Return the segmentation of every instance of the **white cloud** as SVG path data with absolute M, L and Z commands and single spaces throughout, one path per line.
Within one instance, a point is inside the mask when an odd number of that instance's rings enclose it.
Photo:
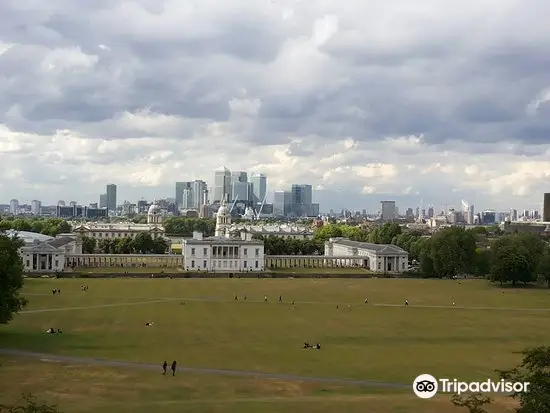
M 380 2 L 360 0 L 308 2 L 287 0 L 269 1 L 237 0 L 230 2 L 185 0 L 88 2 L 58 0 L 29 7 L 7 0 L 0 3 L 0 159 L 3 175 L 0 200 L 38 198 L 50 203 L 62 198 L 78 198 L 81 202 L 96 201 L 106 182 L 117 182 L 123 199 L 171 196 L 175 180 L 205 179 L 211 182 L 214 168 L 221 164 L 233 169 L 267 173 L 270 189 L 284 188 L 294 183 L 312 183 L 323 209 L 347 207 L 372 209 L 381 198 L 397 197 L 401 209 L 423 202 L 460 205 L 460 199 L 498 209 L 539 205 L 541 193 L 549 190 L 550 124 L 547 119 L 550 77 L 543 58 L 550 53 L 550 27 L 544 17 L 550 13 L 550 3 L 540 0 L 469 0 L 458 2 L 392 0 Z

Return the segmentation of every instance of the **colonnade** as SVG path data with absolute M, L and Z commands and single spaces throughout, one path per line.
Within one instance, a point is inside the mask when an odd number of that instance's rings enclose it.
M 75 254 L 65 255 L 65 267 L 71 268 L 76 267 L 113 267 L 130 268 L 134 267 L 172 268 L 183 267 L 183 255 L 159 254 Z
M 348 256 L 312 256 L 288 255 L 284 256 L 265 256 L 265 269 L 276 268 L 292 268 L 296 267 L 301 268 L 322 268 L 345 267 L 369 267 L 369 261 L 365 257 L 357 258 L 351 258 Z

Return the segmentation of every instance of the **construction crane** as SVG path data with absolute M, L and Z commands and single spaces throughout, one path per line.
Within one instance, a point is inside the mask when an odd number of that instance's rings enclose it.
M 231 214 L 233 210 L 234 209 L 236 204 L 238 200 L 238 196 L 237 195 L 234 201 L 230 210 L 229 209 L 229 214 Z
M 255 218 L 257 219 L 255 220 L 260 220 L 260 215 L 263 209 L 267 196 L 267 194 L 266 194 L 261 204 L 259 209 L 256 214 Z

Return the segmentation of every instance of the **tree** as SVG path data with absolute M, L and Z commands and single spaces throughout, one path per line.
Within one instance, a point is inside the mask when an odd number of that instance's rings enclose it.
M 470 413 L 487 413 L 487 410 L 483 406 L 492 402 L 492 399 L 479 393 L 463 395 L 454 394 L 451 399 L 451 402 L 457 407 L 466 407 Z
M 22 394 L 22 400 L 23 404 L 17 404 L 9 406 L 7 405 L 0 405 L 0 413 L 60 413 L 56 405 L 51 405 L 37 400 L 37 398 L 31 394 Z
M 545 250 L 540 259 L 538 268 L 537 269 L 538 274 L 544 278 L 544 279 L 547 283 L 548 288 L 550 288 L 550 248 L 546 246 Z
M 140 232 L 134 237 L 133 242 L 133 246 L 134 250 L 138 253 L 145 254 L 150 253 L 153 249 L 154 243 L 152 238 L 150 234 L 145 232 Z
M 86 254 L 93 254 L 97 245 L 97 241 L 96 238 L 84 236 L 83 235 L 81 239 L 82 243 L 82 252 Z
M 523 359 L 520 365 L 512 370 L 504 371 L 498 371 L 501 378 L 508 381 L 515 382 L 530 383 L 526 392 L 514 393 L 510 396 L 520 402 L 520 408 L 515 410 L 519 413 L 550 413 L 550 346 L 540 346 L 522 351 Z
M 23 309 L 27 303 L 26 299 L 20 296 L 20 291 L 23 286 L 23 265 L 19 253 L 19 248 L 24 245 L 19 239 L 0 234 L 0 324 L 6 324 L 13 319 L 13 314 Z
M 163 238 L 160 237 L 153 240 L 152 248 L 152 252 L 155 254 L 164 254 L 169 248 L 167 241 Z

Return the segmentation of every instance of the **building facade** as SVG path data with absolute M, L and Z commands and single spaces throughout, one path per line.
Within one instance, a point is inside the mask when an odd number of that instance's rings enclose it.
M 263 241 L 253 239 L 251 234 L 231 230 L 231 219 L 226 198 L 224 198 L 216 215 L 216 223 L 215 236 L 204 238 L 202 233 L 194 232 L 192 239 L 183 239 L 182 253 L 184 257 L 184 269 L 191 271 L 228 272 L 256 272 L 263 271 L 265 258 Z
M 352 259 L 360 258 L 362 267 L 369 269 L 374 272 L 382 273 L 402 273 L 408 270 L 408 252 L 394 245 L 388 244 L 376 244 L 353 241 L 345 238 L 331 238 L 325 244 L 325 255 L 327 258 L 335 256 L 341 257 L 346 256 Z

